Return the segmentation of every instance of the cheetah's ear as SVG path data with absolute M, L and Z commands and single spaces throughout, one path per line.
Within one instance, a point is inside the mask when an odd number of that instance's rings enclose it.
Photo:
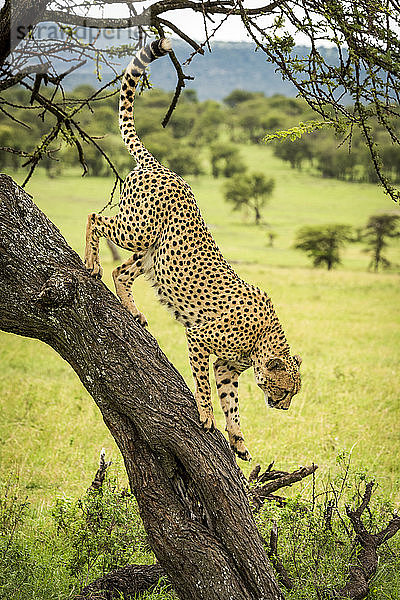
M 271 371 L 280 370 L 284 370 L 285 368 L 285 363 L 281 358 L 275 357 L 276 358 L 272 358 L 267 361 L 266 368 Z
M 302 363 L 302 359 L 301 356 L 297 355 L 293 355 L 293 359 L 294 359 L 298 366 L 299 368 Z

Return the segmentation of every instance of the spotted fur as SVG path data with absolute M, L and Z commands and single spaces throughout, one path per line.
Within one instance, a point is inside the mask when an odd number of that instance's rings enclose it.
M 257 383 L 264 392 L 267 403 L 276 408 L 288 410 L 292 397 L 300 390 L 299 368 L 301 359 L 292 355 L 270 299 L 266 293 L 242 280 L 223 257 L 203 220 L 189 185 L 180 177 L 160 164 L 143 145 L 136 132 L 133 115 L 133 102 L 137 83 L 146 66 L 153 60 L 167 53 L 170 48 L 169 41 L 164 39 L 152 43 L 141 50 L 127 68 L 121 85 L 119 122 L 123 139 L 129 151 L 135 158 L 138 166 L 125 179 L 117 216 L 110 217 L 94 214 L 88 216 L 86 238 L 85 266 L 94 276 L 101 277 L 102 271 L 99 261 L 99 238 L 103 236 L 133 253 L 129 259 L 113 271 L 116 292 L 122 303 L 142 325 L 146 325 L 146 318 L 137 309 L 131 291 L 132 284 L 138 276 L 145 275 L 152 283 L 160 300 L 186 328 L 190 361 L 195 383 L 195 395 L 201 423 L 206 430 L 213 429 L 215 425 L 212 406 L 209 376 L 209 356 L 215 355 L 214 369 L 217 388 L 222 408 L 226 418 L 226 428 L 233 451 L 243 460 L 250 460 L 251 456 L 245 446 L 240 426 L 238 398 L 238 378 L 243 371 L 253 366 Z

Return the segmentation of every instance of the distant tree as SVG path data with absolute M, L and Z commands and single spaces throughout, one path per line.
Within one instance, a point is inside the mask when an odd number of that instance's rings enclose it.
M 140 104 L 136 114 L 137 125 L 136 128 L 139 135 L 142 138 L 147 135 L 159 133 L 160 131 L 160 127 L 157 121 L 160 115 L 159 107 L 154 107 L 146 105 L 144 111 Z
M 342 180 L 354 180 L 355 174 L 355 168 L 359 158 L 356 151 L 349 153 L 347 148 L 343 146 L 338 149 L 338 140 L 329 132 L 325 137 L 320 134 L 318 142 L 313 151 L 316 169 L 321 173 L 322 177 L 330 178 L 334 178 Z M 369 163 L 371 162 L 368 156 Z
M 170 93 L 158 88 L 152 88 L 151 92 L 147 90 L 135 100 L 135 104 L 139 107 L 140 106 L 145 106 L 147 111 L 148 108 L 158 108 L 162 110 L 160 111 L 165 111 L 168 106 L 171 97 Z
M 243 109 L 240 114 L 238 121 L 240 125 L 252 143 L 258 143 L 262 137 L 265 130 L 262 124 L 262 120 L 261 115 L 256 113 L 252 107 L 248 107 L 245 105 L 247 109 Z
M 353 233 L 353 239 L 352 241 L 357 243 L 358 242 L 362 242 L 364 233 L 364 228 L 362 227 L 355 227 Z
M 132 170 L 135 166 L 135 160 L 127 153 L 120 136 L 116 134 L 107 134 L 99 140 L 99 145 L 107 155 L 113 156 L 113 162 L 120 172 L 125 174 Z M 55 177 L 60 174 L 61 168 L 64 164 L 69 165 L 79 165 L 79 160 L 71 145 L 64 144 L 60 154 L 54 153 L 55 158 L 61 159 L 60 162 L 46 158 L 42 163 L 49 177 Z M 88 146 L 85 150 L 85 154 L 87 167 L 87 176 L 108 177 L 110 172 L 106 159 L 92 146 Z
M 312 259 L 314 266 L 326 265 L 327 269 L 329 270 L 341 263 L 340 256 L 340 250 L 347 242 L 351 241 L 351 226 L 338 224 L 340 225 L 310 226 L 303 227 L 298 231 L 294 247 L 303 251 Z
M 192 136 L 196 143 L 196 144 L 200 143 L 208 144 L 213 142 L 216 138 L 221 127 L 224 123 L 226 119 L 226 114 L 221 104 L 215 101 L 209 100 L 201 104 L 201 111 L 193 128 Z
M 305 160 L 311 160 L 313 156 L 312 147 L 312 140 L 308 137 L 304 137 L 296 141 L 286 140 L 274 144 L 273 151 L 274 155 L 283 160 L 289 162 L 292 168 L 302 169 L 301 168 Z
M 369 265 L 369 269 L 373 268 L 376 273 L 381 265 L 385 268 L 390 266 L 390 261 L 382 255 L 383 249 L 388 246 L 385 238 L 392 238 L 399 237 L 400 233 L 398 230 L 399 215 L 393 214 L 383 214 L 379 215 L 374 215 L 370 217 L 365 229 L 364 238 L 367 244 L 366 252 L 372 255 L 372 259 Z
M 185 102 L 196 104 L 199 102 L 196 90 L 194 89 L 187 89 L 182 92 L 181 96 L 181 100 Z
M 189 147 L 182 146 L 175 148 L 167 158 L 168 165 L 170 169 L 180 176 L 193 175 L 200 175 L 202 172 L 202 168 L 197 155 L 193 153 L 193 149 Z
M 216 142 L 210 146 L 210 158 L 213 178 L 216 178 L 221 176 L 230 177 L 236 174 L 244 172 L 246 168 L 240 156 L 238 148 L 231 144 Z
M 73 88 L 73 96 L 78 99 L 82 98 L 86 98 L 92 96 L 95 92 L 96 91 L 94 87 L 88 84 L 83 83 Z
M 191 132 L 194 125 L 196 116 L 195 112 L 191 110 L 186 110 L 191 107 L 188 107 L 184 110 L 185 106 L 184 104 L 180 106 L 180 110 L 175 111 L 172 118 L 170 122 L 170 126 L 172 130 L 174 138 L 182 138 L 188 136 Z M 160 129 L 158 126 L 158 131 Z
M 146 147 L 156 159 L 162 163 L 167 162 L 169 158 L 173 153 L 177 143 L 172 136 L 171 132 L 168 130 L 160 130 L 162 131 L 153 132 L 143 137 L 143 141 Z
M 302 99 L 298 98 L 293 98 L 285 96 L 281 94 L 275 94 L 268 99 L 271 108 L 275 108 L 280 110 L 286 115 L 298 116 L 302 115 L 307 108 L 306 103 Z
M 400 182 L 400 147 L 393 144 L 387 144 L 382 147 L 382 159 L 383 163 L 388 170 L 392 170 L 392 176 L 395 181 Z
M 280 111 L 273 109 L 268 108 L 268 113 L 264 115 L 263 124 L 266 131 L 276 130 L 276 129 L 284 126 L 287 121 L 287 115 L 284 111 Z
M 249 174 L 237 175 L 228 180 L 225 185 L 225 200 L 233 205 L 233 210 L 238 210 L 244 208 L 250 209 L 254 214 L 255 224 L 258 225 L 261 219 L 261 212 L 265 205 L 275 186 L 275 180 L 272 178 L 268 178 L 262 173 L 253 173 Z
M 7 124 L 0 124 L 0 147 L 7 147 L 13 144 L 16 149 L 17 145 L 15 138 L 15 134 L 14 129 L 11 125 Z M 2 169 L 9 166 L 16 169 L 20 162 L 20 158 L 17 154 L 13 154 L 0 151 L 0 168 Z M 20 144 L 17 148 L 20 149 Z
M 105 168 L 105 163 L 103 158 L 101 154 L 99 154 L 93 146 L 89 146 L 86 150 L 85 156 L 85 160 L 87 167 L 89 176 L 108 176 L 109 172 Z M 76 154 L 75 159 L 76 161 Z
M 59 157 L 55 158 L 50 157 L 52 156 L 47 155 L 42 161 L 41 166 L 44 167 L 47 176 L 51 179 L 56 178 L 62 174 L 62 164 L 60 161 Z M 57 154 L 54 155 L 57 156 Z
M 271 121 L 268 114 L 270 110 L 268 99 L 261 95 L 255 95 L 254 97 L 240 104 L 236 110 L 238 124 L 242 130 L 242 139 L 246 141 L 246 137 L 251 143 L 258 143 L 263 137 L 267 129 L 271 129 Z
M 260 92 L 252 92 L 240 89 L 234 89 L 228 96 L 223 99 L 223 102 L 228 106 L 232 108 L 237 106 L 239 104 L 255 97 L 256 96 L 265 96 Z

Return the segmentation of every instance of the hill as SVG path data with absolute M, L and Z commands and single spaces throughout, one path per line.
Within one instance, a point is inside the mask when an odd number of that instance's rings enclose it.
M 261 91 L 267 96 L 278 94 L 289 96 L 296 96 L 296 89 L 290 82 L 282 80 L 281 76 L 275 72 L 276 66 L 266 61 L 266 56 L 262 51 L 255 52 L 253 43 L 241 42 L 213 42 L 211 54 L 207 50 L 205 56 L 197 55 L 188 66 L 184 67 L 185 74 L 192 76 L 196 79 L 187 82 L 187 89 L 194 89 L 197 93 L 200 100 L 212 99 L 221 100 L 233 90 L 238 88 L 250 91 Z M 159 89 L 170 90 L 175 89 L 176 77 L 175 71 L 170 61 L 164 60 L 153 63 L 150 70 L 150 78 Z M 93 63 L 88 63 L 68 78 L 68 85 L 67 89 L 71 89 L 83 83 L 98 86 Z M 183 62 L 191 55 L 191 48 L 179 40 L 173 40 L 173 47 L 179 59 Z M 112 70 L 104 65 L 102 72 L 102 83 L 112 78 Z M 126 59 L 116 59 L 115 64 L 116 70 L 122 70 L 127 63 Z M 295 47 L 295 53 L 302 55 L 306 52 L 306 47 Z M 122 32 L 117 44 L 129 43 L 129 39 L 124 40 Z M 332 60 L 331 54 L 333 50 L 327 48 L 324 52 Z

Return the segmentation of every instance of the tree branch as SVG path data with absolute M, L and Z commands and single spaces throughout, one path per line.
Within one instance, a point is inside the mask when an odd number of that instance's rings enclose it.
M 4 80 L 0 81 L 0 91 L 3 91 L 18 84 L 28 75 L 36 73 L 39 74 L 46 74 L 51 64 L 47 63 L 39 63 L 41 64 L 27 66 L 19 72 L 15 74 Z
M 341 598 L 348 598 L 352 600 L 363 600 L 369 594 L 369 583 L 376 571 L 378 564 L 378 559 L 377 548 L 383 543 L 395 535 L 400 528 L 400 516 L 395 515 L 386 528 L 376 534 L 369 533 L 361 520 L 361 516 L 368 506 L 371 498 L 374 482 L 367 483 L 364 495 L 360 504 L 355 510 L 351 510 L 349 506 L 346 506 L 346 513 L 350 520 L 356 534 L 356 538 L 361 547 L 361 551 L 357 553 L 357 562 L 350 566 L 348 580 L 345 586 L 335 592 L 334 597 Z
M 282 583 L 287 590 L 292 590 L 294 586 L 293 582 L 289 576 L 281 560 L 278 555 L 278 530 L 276 522 L 274 520 L 270 535 L 270 547 L 268 555 L 275 569 L 279 576 L 279 578 Z
M 129 28 L 137 26 L 154 25 L 157 16 L 166 12 L 177 10 L 189 9 L 203 14 L 240 15 L 241 11 L 238 9 L 232 8 L 236 2 L 223 2 L 219 1 L 211 2 L 201 2 L 197 3 L 189 0 L 164 0 L 153 4 L 146 8 L 139 14 L 125 18 L 121 18 L 117 19 L 113 18 L 97 18 L 74 14 L 56 10 L 46 10 L 44 14 L 43 20 L 61 23 L 68 25 L 76 25 L 91 28 L 106 29 L 116 29 Z M 283 3 L 283 0 L 278 0 L 266 5 L 256 8 L 247 9 L 247 13 L 254 16 L 268 14 L 274 10 Z M 169 22 L 168 26 L 180 35 L 179 30 L 175 24 Z
M 261 470 L 259 464 L 251 473 L 248 480 L 250 485 L 249 492 L 249 498 L 255 511 L 259 511 L 262 505 L 265 500 L 275 500 L 279 502 L 284 502 L 284 499 L 273 495 L 273 493 L 282 488 L 289 487 L 294 484 L 315 472 L 318 466 L 314 464 L 307 467 L 302 467 L 290 473 L 282 471 L 272 470 L 273 463 L 271 463 L 264 473 L 260 474 Z
M 101 600 L 119 600 L 122 598 L 132 598 L 146 591 L 151 591 L 157 584 L 162 577 L 166 577 L 165 572 L 159 564 L 153 565 L 129 565 L 114 571 L 96 580 L 92 583 L 84 588 L 80 594 L 76 596 L 76 600 L 92 599 Z

